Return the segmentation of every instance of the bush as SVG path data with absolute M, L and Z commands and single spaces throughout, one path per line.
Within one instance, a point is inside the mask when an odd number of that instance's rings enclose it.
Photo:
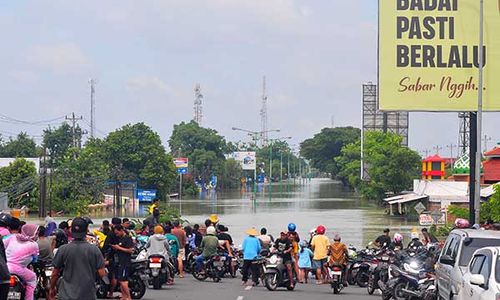
M 469 210 L 466 208 L 461 207 L 453 205 L 450 205 L 448 208 L 448 213 L 452 215 L 452 216 L 456 218 L 469 219 Z

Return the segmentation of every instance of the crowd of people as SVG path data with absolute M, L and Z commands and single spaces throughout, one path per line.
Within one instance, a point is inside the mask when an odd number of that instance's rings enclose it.
M 36 275 L 29 266 L 36 262 L 51 262 L 54 267 L 47 299 L 91 299 L 95 299 L 96 291 L 95 284 L 96 274 L 103 277 L 108 269 L 111 285 L 108 297 L 113 298 L 115 288 L 118 284 L 121 293 L 120 299 L 131 300 L 128 285 L 128 279 L 132 256 L 138 243 L 142 243 L 149 255 L 160 255 L 168 261 L 174 262 L 179 278 L 184 278 L 185 263 L 188 254 L 196 249 L 199 254 L 194 257 L 196 272 L 203 272 L 203 261 L 215 255 L 222 249 L 227 257 L 235 257 L 234 242 L 227 227 L 221 224 L 216 215 L 211 215 L 202 226 L 198 225 L 182 227 L 178 220 L 160 223 L 160 213 L 156 201 L 151 207 L 150 214 L 142 223 L 136 224 L 127 218 L 113 217 L 111 221 L 105 220 L 94 231 L 89 228 L 93 222 L 87 217 L 71 219 L 57 224 L 51 217 L 47 217 L 44 226 L 27 224 L 5 213 L 0 213 L 0 233 L 1 237 L 0 250 L 0 299 L 6 299 L 9 288 L 10 274 L 15 274 L 24 280 L 26 288 L 26 300 L 33 300 L 36 283 Z M 286 231 L 282 231 L 276 239 L 268 233 L 266 228 L 257 229 L 251 228 L 246 231 L 247 236 L 242 243 L 242 284 L 246 286 L 251 272 L 251 285 L 258 285 L 260 276 L 255 260 L 260 259 L 263 252 L 275 253 L 282 258 L 292 287 L 294 282 L 307 283 L 311 273 L 315 276 L 317 285 L 329 281 L 328 268 L 337 265 L 345 267 L 348 261 L 348 247 L 342 242 L 340 234 L 333 234 L 333 242 L 327 237 L 325 227 L 321 225 L 311 232 L 307 240 L 300 238 L 295 224 L 289 223 Z M 389 228 L 373 242 L 378 247 L 396 247 L 403 248 L 403 236 L 397 233 L 391 238 Z M 421 241 L 418 233 L 413 233 L 408 247 L 424 245 L 438 241 L 423 228 Z M 174 284 L 173 276 L 168 276 L 167 284 Z

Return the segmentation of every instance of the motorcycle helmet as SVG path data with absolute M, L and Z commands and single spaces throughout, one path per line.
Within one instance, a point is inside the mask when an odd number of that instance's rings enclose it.
M 219 219 L 217 215 L 216 214 L 212 214 L 209 218 L 209 219 L 213 224 L 217 224 L 219 221 Z
M 216 231 L 215 227 L 211 226 L 209 226 L 206 231 L 207 235 L 216 235 Z
M 459 218 L 457 219 L 456 219 L 454 224 L 456 228 L 461 228 L 461 229 L 465 228 L 469 228 L 470 225 L 468 220 Z
M 419 237 L 419 236 L 418 232 L 414 232 L 416 231 L 412 232 L 411 233 L 411 239 L 413 240 L 414 239 L 418 239 Z
M 288 226 L 288 231 L 291 232 L 295 232 L 296 230 L 296 225 L 293 223 L 289 223 Z
M 0 227 L 10 227 L 10 224 L 12 220 L 12 216 L 9 214 L 3 212 L 1 213 L 0 214 Z
M 94 224 L 91 218 L 87 216 L 83 217 L 82 218 L 88 225 L 93 224 Z
M 319 234 L 324 234 L 326 232 L 326 228 L 322 225 L 319 225 L 316 230 L 316 233 Z
M 401 234 L 397 233 L 395 233 L 393 239 L 395 244 L 396 243 L 401 243 L 403 239 L 403 236 Z

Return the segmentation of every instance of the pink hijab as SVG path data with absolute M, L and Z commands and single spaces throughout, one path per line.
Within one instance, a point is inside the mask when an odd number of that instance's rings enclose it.
M 35 241 L 36 235 L 37 235 L 39 226 L 34 224 L 27 224 L 21 227 L 21 233 L 17 235 L 17 239 L 20 241 L 25 241 L 23 242 L 30 241 Z

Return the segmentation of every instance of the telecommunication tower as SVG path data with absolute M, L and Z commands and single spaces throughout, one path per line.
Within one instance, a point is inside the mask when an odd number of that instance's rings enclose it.
M 267 146 L 268 142 L 268 126 L 267 105 L 267 100 L 268 100 L 266 92 L 266 78 L 264 75 L 263 80 L 262 102 L 262 106 L 260 111 L 261 121 L 261 136 L 260 138 L 261 142 L 261 146 Z
M 94 138 L 95 132 L 95 97 L 94 99 L 95 91 L 95 85 L 96 81 L 94 79 L 90 79 L 89 81 L 90 87 L 90 98 L 91 102 L 90 121 L 90 137 L 93 138 Z
M 467 112 L 461 112 L 458 114 L 459 120 L 459 139 L 458 143 L 459 151 L 459 156 L 463 156 L 469 152 L 470 139 L 470 114 Z
M 200 84 L 196 84 L 194 91 L 195 91 L 194 110 L 194 115 L 193 119 L 197 124 L 201 126 L 203 113 L 202 115 L 202 102 L 203 96 L 201 93 L 201 89 Z

